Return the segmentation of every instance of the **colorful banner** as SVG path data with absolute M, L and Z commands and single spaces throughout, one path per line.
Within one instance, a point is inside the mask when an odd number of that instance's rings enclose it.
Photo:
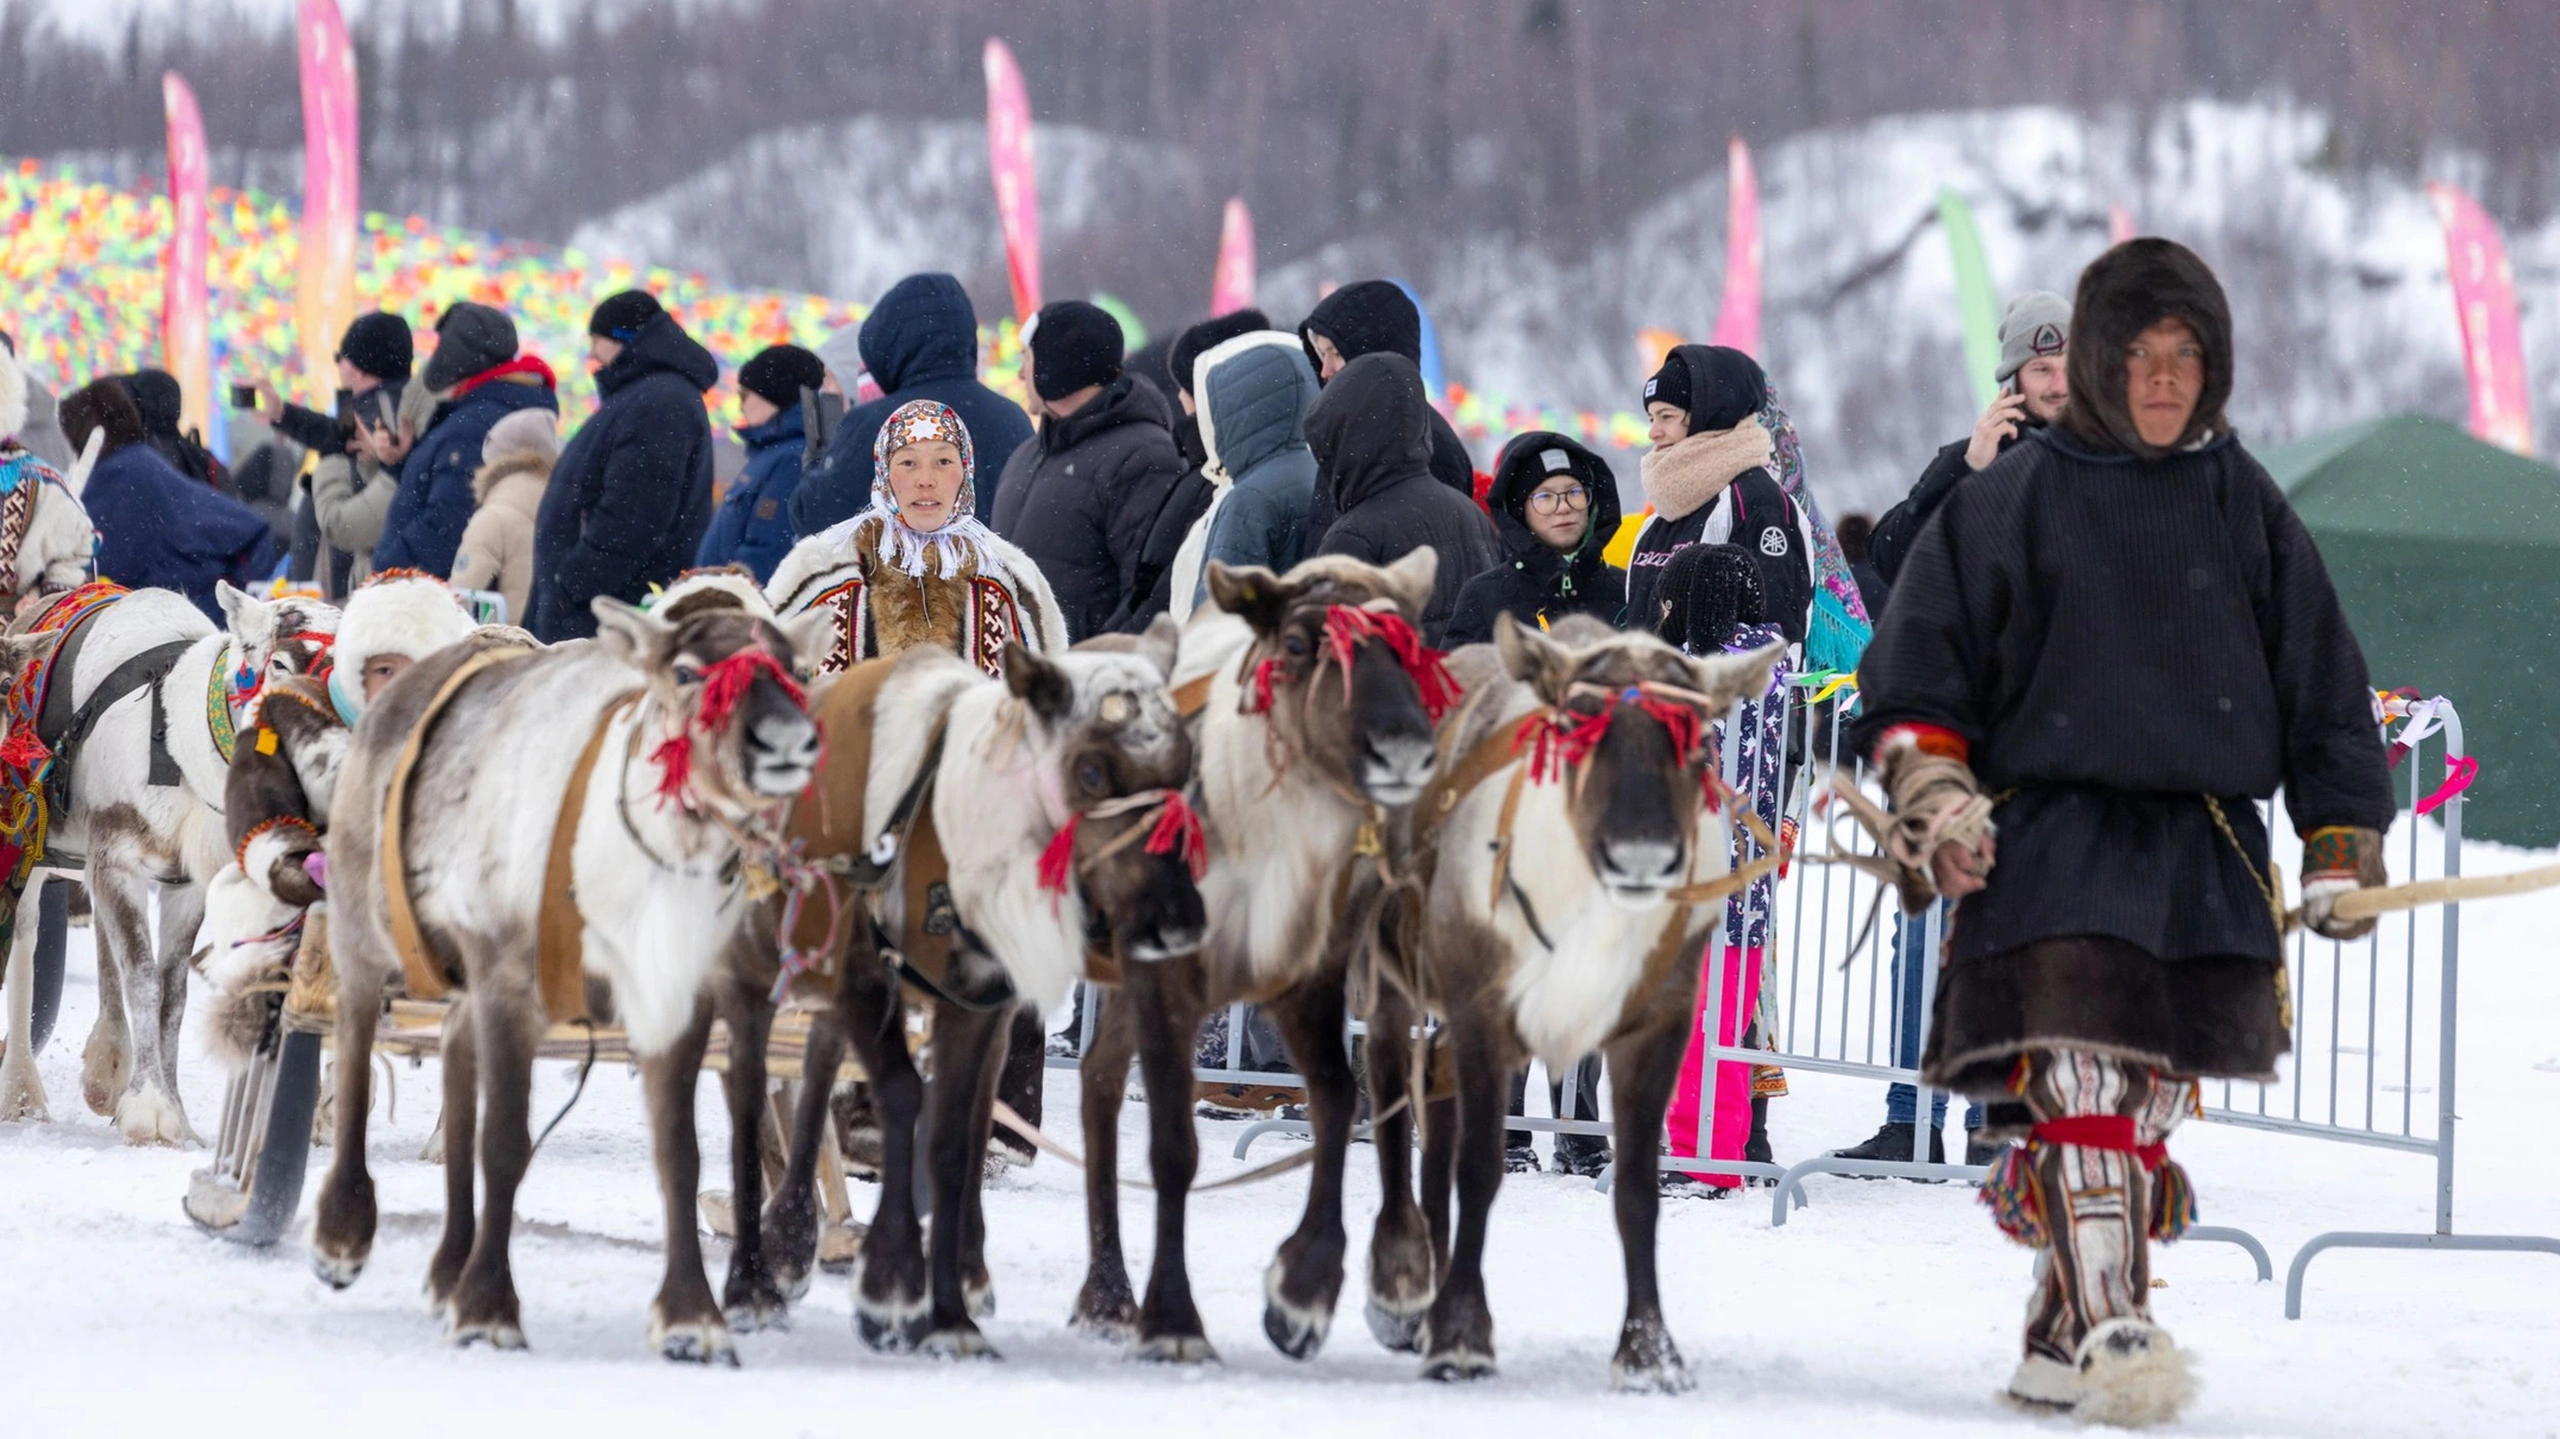
M 1225 204 L 1209 312 L 1213 319 L 1254 305 L 1257 283 L 1255 240 L 1251 215 L 1243 199 L 1232 196 Z
M 190 86 L 177 72 L 164 72 L 163 89 L 166 135 L 167 184 L 173 216 L 162 265 L 161 354 L 163 367 L 178 379 L 182 394 L 181 429 L 209 434 L 209 420 L 219 402 L 212 397 L 208 291 L 207 151 L 200 111 Z
M 1008 45 L 991 36 L 984 47 L 983 65 L 987 95 L 990 162 L 999 220 L 1004 240 L 1017 323 L 1027 322 L 1042 304 L 1042 291 L 1036 172 L 1034 160 L 1031 113 L 1022 74 Z
M 2111 205 L 2109 211 L 2109 246 L 2121 244 L 2136 237 L 2135 223 L 2129 210 L 2121 205 Z
M 1757 357 L 1760 352 L 1762 306 L 1763 252 L 1756 175 L 1747 145 L 1738 135 L 1729 144 L 1727 253 L 1723 297 L 1710 343 L 1735 349 Z
M 1638 330 L 1635 340 L 1640 372 L 1648 376 L 1660 369 L 1671 350 L 1686 342 L 1679 333 L 1656 327 L 1645 327 Z
M 354 57 L 336 0 L 297 0 L 297 26 L 305 139 L 304 190 L 296 294 L 297 339 L 312 402 L 317 403 L 337 390 L 334 354 L 345 327 L 355 316 L 360 154 Z
M 1941 189 L 1939 204 L 1940 219 L 1948 240 L 1954 271 L 1968 376 L 1971 382 L 1977 410 L 1987 408 L 1997 394 L 1999 308 L 1991 283 L 1977 225 L 1968 205 L 1952 188 Z
M 2449 184 L 2430 182 L 2426 188 L 2445 234 L 2453 296 L 2461 331 L 2470 398 L 2469 428 L 2477 438 L 2526 456 L 2534 454 L 2532 421 L 2513 276 L 2496 223 L 2468 194 Z

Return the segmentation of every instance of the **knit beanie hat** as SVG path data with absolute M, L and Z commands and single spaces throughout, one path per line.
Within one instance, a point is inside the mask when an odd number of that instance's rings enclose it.
M 1757 561 L 1741 547 L 1728 544 L 1693 544 L 1675 552 L 1665 567 L 1658 589 L 1664 613 L 1646 617 L 1661 638 L 1692 655 L 1720 654 L 1739 626 L 1764 622 L 1766 599 Z
M 654 296 L 643 290 L 626 290 L 607 297 L 596 306 L 590 320 L 589 333 L 593 336 L 613 339 L 626 344 L 636 337 L 640 329 L 663 314 L 664 310 Z
M 1176 337 L 1169 348 L 1167 362 L 1173 378 L 1182 393 L 1196 394 L 1196 367 L 1199 357 L 1229 340 L 1243 335 L 1272 329 L 1269 320 L 1260 309 L 1248 307 L 1195 324 Z
M 1666 403 L 1685 411 L 1691 434 L 1727 431 L 1761 410 L 1768 401 L 1766 378 L 1755 360 L 1736 348 L 1707 345 L 1682 345 L 1674 348 L 1644 387 L 1643 404 Z
M 122 377 L 121 382 L 141 416 L 147 434 L 172 438 L 178 434 L 183 405 L 181 385 L 175 376 L 165 370 L 146 368 Z
M 769 401 L 780 409 L 789 410 L 800 404 L 802 389 L 817 390 L 825 383 L 826 363 L 815 353 L 798 345 L 784 344 L 767 347 L 748 360 L 737 373 L 740 387 Z
M 360 371 L 382 381 L 406 380 L 411 376 L 414 362 L 413 340 L 408 323 L 400 316 L 378 311 L 356 317 L 344 331 L 336 356 Z
M 1022 333 L 1022 344 L 1033 353 L 1033 386 L 1043 400 L 1054 400 L 1090 386 L 1108 384 L 1122 372 L 1125 340 L 1120 324 L 1106 311 L 1086 301 L 1066 300 L 1043 305 Z
M 2005 384 L 2033 359 L 2064 354 L 2072 315 L 2070 302 L 2051 291 L 2032 291 L 2015 296 L 2006 307 L 1999 328 L 2000 356 L 1994 378 Z
M 439 341 L 424 366 L 422 378 L 429 391 L 442 391 L 467 378 L 512 360 L 518 352 L 518 337 L 513 321 L 502 311 L 479 302 L 461 301 L 444 310 L 435 323 Z
M 484 439 L 481 458 L 484 465 L 515 457 L 538 459 L 546 464 L 556 462 L 560 449 L 556 417 L 551 410 L 535 407 L 510 412 L 493 425 Z

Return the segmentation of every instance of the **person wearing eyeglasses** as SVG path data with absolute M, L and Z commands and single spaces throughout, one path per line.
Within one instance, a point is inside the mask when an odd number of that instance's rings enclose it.
M 1501 542 L 1502 563 L 1471 577 L 1460 592 L 1446 636 L 1448 646 L 1491 641 L 1497 615 L 1508 612 L 1520 622 L 1546 629 L 1568 614 L 1585 614 L 1616 626 L 1626 603 L 1626 572 L 1605 562 L 1603 549 L 1620 524 L 1620 507 L 1614 476 L 1603 458 L 1567 437 L 1551 431 L 1531 431 L 1515 437 L 1502 449 L 1488 501 Z

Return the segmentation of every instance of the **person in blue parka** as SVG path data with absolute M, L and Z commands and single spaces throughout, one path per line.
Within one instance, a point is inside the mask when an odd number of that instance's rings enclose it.
M 129 588 L 163 588 L 181 593 L 219 626 L 224 620 L 215 597 L 217 580 L 248 590 L 272 573 L 281 551 L 269 526 L 246 506 L 183 474 L 150 445 L 141 412 L 115 378 L 97 380 L 63 398 L 59 411 L 64 433 L 75 451 L 85 447 L 93 430 L 105 432 L 100 455 L 79 496 L 96 531 L 98 576 Z
M 795 541 L 788 505 L 801 482 L 806 431 L 802 391 L 816 391 L 826 382 L 825 364 L 817 354 L 797 345 L 771 345 L 750 359 L 738 372 L 741 424 L 735 432 L 748 453 L 745 468 L 732 482 L 703 537 L 693 563 L 699 568 L 738 564 L 751 570 L 759 585 L 766 583 Z
M 404 420 L 398 434 L 360 422 L 360 437 L 384 466 L 398 469 L 399 481 L 371 558 L 373 572 L 407 567 L 444 579 L 451 573 L 463 534 L 476 507 L 475 481 L 488 431 L 504 416 L 526 408 L 558 409 L 555 374 L 538 356 L 519 354 L 516 326 L 502 310 L 467 300 L 448 307 L 435 322 L 438 339 L 419 379 L 432 399 L 425 429 L 412 439 Z

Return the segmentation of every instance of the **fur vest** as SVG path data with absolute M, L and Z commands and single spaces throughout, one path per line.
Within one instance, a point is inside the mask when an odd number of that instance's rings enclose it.
M 800 541 L 779 565 L 766 591 L 778 615 L 786 617 L 822 607 L 834 611 L 838 625 L 837 643 L 820 672 L 833 674 L 865 659 L 889 656 L 926 644 L 951 650 L 989 674 L 1001 676 L 1004 645 L 1012 640 L 1041 655 L 1065 650 L 1068 642 L 1064 615 L 1039 569 L 1020 549 L 991 535 L 979 541 L 980 561 L 962 564 L 958 574 L 943 574 L 940 554 L 928 558 L 924 577 L 911 576 L 879 555 L 881 521 L 868 519 L 843 540 L 831 543 L 823 534 Z

